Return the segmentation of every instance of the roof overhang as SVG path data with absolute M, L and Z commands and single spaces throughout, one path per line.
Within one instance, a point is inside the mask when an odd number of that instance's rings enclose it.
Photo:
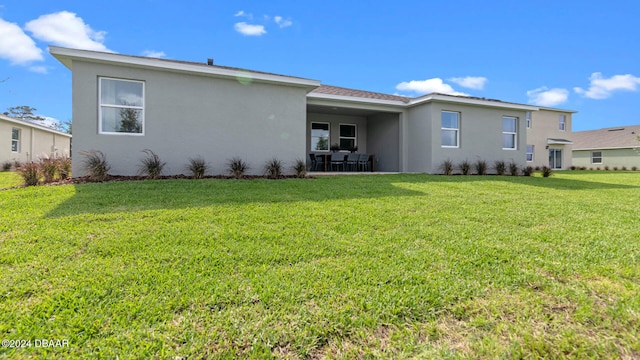
M 525 111 L 538 111 L 540 107 L 506 102 L 479 98 L 472 98 L 460 96 L 454 96 L 439 94 L 428 94 L 414 99 L 409 102 L 408 106 L 415 106 L 423 103 L 432 102 L 443 102 L 487 107 L 511 109 Z
M 572 145 L 573 143 L 572 141 L 565 139 L 559 139 L 547 138 L 547 144 L 550 145 Z
M 41 125 L 27 121 L 25 121 L 0 114 L 0 119 L 5 121 L 19 125 L 33 128 L 53 133 L 58 135 L 67 137 L 71 138 L 72 136 L 71 134 L 65 133 L 46 126 Z
M 236 69 L 195 63 L 172 61 L 164 59 L 124 55 L 113 53 L 90 51 L 50 46 L 49 51 L 52 55 L 68 68 L 72 70 L 74 60 L 80 60 L 88 62 L 110 64 L 116 64 L 131 67 L 136 67 L 169 71 L 192 73 L 208 76 L 237 79 L 242 82 L 249 81 L 278 84 L 292 86 L 303 87 L 310 91 L 321 85 L 320 82 L 316 80 L 257 72 L 249 70 Z
M 601 147 L 581 148 L 573 148 L 572 151 L 592 151 L 597 150 L 620 150 L 625 149 L 638 150 L 640 149 L 640 145 L 635 147 L 634 146 L 630 146 L 612 147 Z

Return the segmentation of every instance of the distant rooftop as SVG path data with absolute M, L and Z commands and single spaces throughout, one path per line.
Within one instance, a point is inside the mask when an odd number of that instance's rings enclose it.
M 590 149 L 623 148 L 640 148 L 640 142 L 637 137 L 640 136 L 640 125 L 632 125 L 630 126 L 621 126 L 594 130 L 573 132 L 573 141 L 574 143 L 573 150 Z

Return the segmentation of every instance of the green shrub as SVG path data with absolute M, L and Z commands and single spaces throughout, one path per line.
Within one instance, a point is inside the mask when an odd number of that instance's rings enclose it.
M 297 178 L 303 178 L 306 176 L 307 170 L 306 162 L 304 160 L 300 159 L 296 159 L 292 168 Z
M 465 160 L 461 162 L 459 166 L 458 166 L 460 170 L 462 175 L 469 175 L 470 173 L 471 167 L 471 163 L 467 160 Z
M 158 155 L 149 149 L 145 149 L 141 151 L 148 155 L 141 160 L 140 170 L 140 174 L 145 176 L 149 179 L 155 179 L 159 178 L 166 163 L 161 161 Z
M 626 166 L 622 166 L 621 169 L 622 171 L 626 171 L 627 170 Z
M 475 170 L 477 175 L 486 175 L 487 167 L 487 165 L 486 161 L 482 160 L 479 160 L 475 162 L 474 167 Z
M 504 174 L 506 170 L 506 166 L 505 162 L 501 160 L 497 160 L 494 164 L 494 169 L 497 175 L 504 175 Z
M 12 166 L 12 163 L 9 161 L 7 161 L 2 164 L 2 171 L 7 171 L 11 170 Z
M 33 186 L 38 185 L 41 174 L 41 167 L 39 163 L 33 162 L 29 162 L 20 166 L 17 170 L 20 175 L 23 179 L 26 186 Z
M 44 183 L 49 183 L 53 182 L 56 174 L 57 168 L 57 164 L 55 159 L 46 158 L 41 160 L 39 164 L 40 166 L 40 172 L 44 178 Z
M 441 164 L 440 169 L 441 170 L 443 175 L 452 175 L 454 167 L 453 162 L 450 160 L 446 160 Z
M 511 161 L 509 164 L 509 172 L 511 176 L 518 176 L 519 174 L 519 168 L 517 164 L 515 162 Z
M 530 166 L 527 166 L 523 168 L 522 171 L 523 176 L 529 176 L 533 175 L 534 171 L 535 171 L 534 167 Z
M 264 167 L 265 174 L 268 178 L 275 179 L 282 177 L 282 171 L 283 165 L 281 161 L 275 158 L 272 159 L 267 161 Z
M 101 151 L 92 150 L 90 151 L 81 151 L 78 153 L 84 157 L 84 159 L 81 164 L 83 168 L 91 179 L 99 181 L 103 181 L 108 177 L 108 173 L 111 167 L 109 163 L 107 162 L 106 157 Z
M 71 176 L 72 164 L 72 160 L 68 157 L 62 157 L 57 159 L 56 160 L 57 171 L 61 180 L 65 180 Z
M 547 166 L 543 166 L 541 172 L 542 170 L 542 176 L 546 178 L 546 177 L 550 177 L 552 174 L 552 170 L 551 168 Z
M 608 165 L 606 166 L 604 166 L 604 170 L 607 171 L 611 170 L 610 169 Z
M 228 170 L 231 175 L 237 179 L 239 179 L 243 178 L 245 173 L 249 168 L 248 164 L 240 158 L 239 157 L 235 157 L 228 161 L 227 166 Z
M 189 159 L 189 164 L 187 165 L 187 169 L 191 175 L 195 179 L 203 179 L 209 169 L 209 167 L 205 160 L 199 156 L 198 157 Z
M 637 171 L 638 167 L 637 169 L 637 166 L 632 166 L 631 170 L 633 171 Z

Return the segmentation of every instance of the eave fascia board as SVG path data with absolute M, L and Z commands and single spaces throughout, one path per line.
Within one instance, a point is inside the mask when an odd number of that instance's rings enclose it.
M 602 147 L 582 148 L 573 148 L 572 151 L 583 151 L 604 150 L 616 150 L 627 149 L 636 150 L 640 149 L 640 146 L 635 146 L 637 147 L 631 146 L 622 146 L 620 147 Z
M 338 102 L 343 103 L 366 104 L 388 106 L 398 107 L 403 108 L 407 105 L 405 102 L 393 100 L 377 99 L 358 97 L 347 96 L 330 94 L 316 93 L 307 93 L 307 101 L 309 104 L 313 104 L 313 100 L 321 100 Z
M 437 101 L 438 102 L 443 102 L 468 105 L 482 106 L 486 107 L 503 108 L 527 111 L 538 111 L 540 107 L 528 105 L 487 100 L 475 99 L 460 97 L 454 97 L 436 94 L 431 94 L 416 98 L 411 100 L 408 105 L 410 107 L 419 105 L 425 103 Z
M 246 79 L 253 81 L 283 84 L 308 88 L 309 91 L 320 86 L 320 81 L 315 80 L 254 72 L 249 70 L 231 69 L 227 69 L 214 66 L 176 62 L 155 58 L 136 57 L 114 53 L 98 52 L 50 46 L 49 51 L 51 54 L 68 68 L 72 71 L 72 60 L 76 59 L 90 62 L 105 63 L 112 63 L 130 66 L 200 74 L 217 77 L 221 77 L 239 79 Z
M 19 125 L 33 128 L 53 133 L 59 135 L 71 138 L 72 136 L 71 134 L 65 133 L 43 125 L 41 125 L 27 121 L 25 121 L 6 116 L 0 114 L 0 119 L 12 123 Z

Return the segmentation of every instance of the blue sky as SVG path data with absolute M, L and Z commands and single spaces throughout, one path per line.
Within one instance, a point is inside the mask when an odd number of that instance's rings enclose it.
M 324 84 L 400 95 L 417 96 L 430 92 L 461 94 L 579 111 L 574 117 L 573 130 L 583 130 L 640 123 L 640 2 L 633 0 L 608 1 L 402 1 L 266 1 L 208 1 L 112 0 L 108 2 L 80 1 L 0 0 L 0 113 L 13 106 L 27 105 L 37 108 L 40 115 L 63 121 L 71 120 L 71 72 L 47 52 L 49 45 L 203 62 L 211 56 L 217 64 L 303 77 L 319 80 Z

